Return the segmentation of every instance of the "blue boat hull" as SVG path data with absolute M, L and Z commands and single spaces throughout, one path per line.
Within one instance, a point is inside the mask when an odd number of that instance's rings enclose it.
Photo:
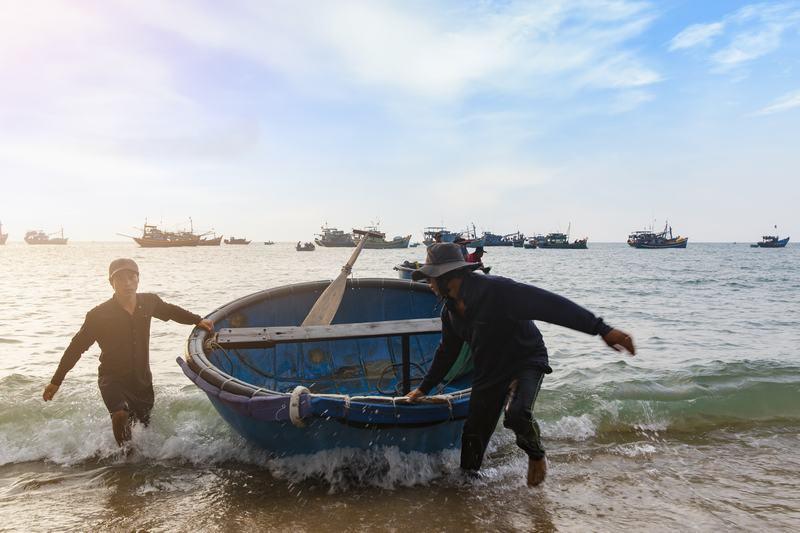
M 212 404 L 226 422 L 246 439 L 276 456 L 306 454 L 336 448 L 367 449 L 376 446 L 395 446 L 403 451 L 434 452 L 460 446 L 460 435 L 468 409 L 471 375 L 466 373 L 451 380 L 440 393 L 448 397 L 445 404 L 408 404 L 391 399 L 399 395 L 401 340 L 398 336 L 280 344 L 276 346 L 230 350 L 206 344 L 206 333 L 196 328 L 189 337 L 186 360 L 177 359 L 188 378 L 206 392 Z M 437 317 L 436 298 L 425 284 L 390 279 L 350 280 L 334 324 Z M 263 327 L 298 325 L 329 282 L 319 282 L 294 285 L 263 291 L 228 304 L 209 315 L 218 328 Z M 412 378 L 419 380 L 428 368 L 439 341 L 440 334 L 421 334 L 409 338 Z M 291 413 L 293 400 L 299 405 L 293 419 Z
M 413 451 L 427 453 L 432 453 L 446 449 L 460 447 L 460 437 L 464 421 L 460 420 L 449 423 L 417 428 L 367 428 L 350 426 L 336 421 L 328 421 L 321 419 L 313 419 L 304 427 L 296 427 L 290 422 L 271 422 L 254 420 L 241 415 L 232 409 L 224 402 L 209 396 L 212 403 L 224 420 L 249 441 L 259 447 L 269 451 L 275 456 L 286 456 L 316 453 L 321 451 L 342 448 L 368 449 L 379 446 L 394 446 L 405 452 Z
M 790 239 L 789 237 L 782 239 L 772 242 L 762 242 L 756 243 L 756 247 L 763 248 L 781 248 L 786 247 Z

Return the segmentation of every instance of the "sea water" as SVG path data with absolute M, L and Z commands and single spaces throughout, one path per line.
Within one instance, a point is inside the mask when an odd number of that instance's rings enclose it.
M 153 320 L 150 355 L 157 399 L 150 428 L 135 427 L 131 453 L 119 453 L 96 383 L 98 347 L 90 348 L 67 377 L 52 403 L 40 398 L 64 350 L 89 309 L 111 296 L 106 269 L 112 258 L 133 257 L 141 267 L 140 289 L 201 314 L 263 288 L 335 277 L 353 250 L 318 248 L 314 253 L 296 253 L 292 243 L 201 248 L 141 249 L 130 243 L 71 243 L 66 246 L 33 246 L 12 242 L 0 247 L 0 530 L 273 530 L 277 531 L 540 530 L 643 530 L 798 529 L 800 516 L 800 251 L 792 244 L 781 250 L 750 249 L 747 245 L 691 243 L 686 250 L 634 250 L 623 244 L 590 244 L 588 250 L 536 250 L 490 247 L 484 259 L 494 273 L 539 286 L 573 299 L 634 337 L 639 352 L 635 358 L 609 350 L 600 339 L 540 322 L 555 373 L 546 377 L 536 407 L 549 457 L 549 476 L 542 487 L 525 487 L 526 458 L 501 424 L 492 441 L 479 479 L 460 475 L 457 450 L 432 455 L 400 453 L 397 449 L 335 450 L 311 456 L 276 459 L 246 442 L 221 419 L 203 393 L 184 377 L 174 359 L 184 353 L 190 327 Z M 406 260 L 424 260 L 424 247 L 401 250 L 363 250 L 352 273 L 357 277 L 396 277 L 392 266 Z

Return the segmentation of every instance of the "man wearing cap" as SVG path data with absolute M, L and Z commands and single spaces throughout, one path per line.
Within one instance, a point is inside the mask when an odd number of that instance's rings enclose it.
M 42 394 L 44 401 L 52 400 L 66 375 L 75 365 L 83 353 L 97 341 L 101 349 L 98 382 L 102 397 L 112 419 L 112 427 L 116 441 L 121 446 L 131 438 L 130 428 L 133 422 L 140 422 L 147 426 L 154 399 L 151 371 L 149 365 L 149 335 L 151 318 L 155 317 L 164 321 L 173 320 L 182 324 L 194 325 L 213 332 L 213 322 L 176 306 L 165 302 L 155 294 L 137 293 L 139 278 L 139 266 L 131 259 L 121 258 L 112 261 L 109 267 L 109 281 L 114 290 L 113 297 L 89 311 L 82 326 L 65 351 L 54 375 Z
M 601 335 L 606 344 L 618 351 L 623 348 L 633 355 L 636 351 L 630 336 L 605 324 L 602 319 L 567 299 L 539 288 L 497 276 L 480 275 L 473 272 L 481 265 L 464 261 L 458 245 L 443 243 L 428 247 L 426 263 L 411 275 L 417 281 L 427 278 L 434 293 L 445 301 L 442 311 L 442 338 L 430 368 L 418 388 L 406 395 L 413 401 L 426 395 L 443 379 L 457 358 L 463 342 L 468 344 L 473 355 L 474 370 L 468 415 L 462 432 L 461 469 L 473 472 L 479 470 L 489 440 L 496 427 L 501 411 L 505 410 L 504 426 L 515 431 L 517 444 L 529 457 L 527 479 L 528 486 L 539 485 L 545 479 L 547 466 L 538 424 L 533 417 L 533 407 L 545 374 L 551 373 L 547 351 L 541 334 L 532 320 L 540 320 L 594 335 Z

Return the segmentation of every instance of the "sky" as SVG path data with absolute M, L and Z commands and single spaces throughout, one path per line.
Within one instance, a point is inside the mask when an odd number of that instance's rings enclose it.
M 13 242 L 28 229 L 63 230 L 72 240 L 119 241 L 148 221 L 172 230 L 188 227 L 190 217 L 196 230 L 274 241 L 309 240 L 323 223 L 345 229 L 378 223 L 388 236 L 411 234 L 418 241 L 425 226 L 442 225 L 458 230 L 471 226 L 496 233 L 566 231 L 594 242 L 621 242 L 634 230 L 668 223 L 691 241 L 753 241 L 777 227 L 781 235 L 800 235 L 800 2 L 578 0 L 574 1 L 268 1 L 0 0 L 0 221 Z

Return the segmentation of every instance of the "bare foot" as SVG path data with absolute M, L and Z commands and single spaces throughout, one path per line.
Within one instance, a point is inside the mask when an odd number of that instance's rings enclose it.
M 529 458 L 527 477 L 527 486 L 532 487 L 537 486 L 544 481 L 547 473 L 547 462 L 546 458 L 538 459 L 538 460 Z

